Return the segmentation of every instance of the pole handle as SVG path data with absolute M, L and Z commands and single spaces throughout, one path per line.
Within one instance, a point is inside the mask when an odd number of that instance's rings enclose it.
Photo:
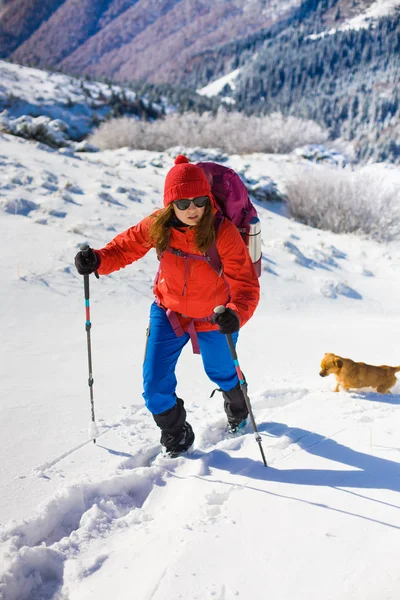
M 234 343 L 233 342 L 232 335 L 228 334 L 226 334 L 227 343 L 228 343 L 230 350 L 232 358 L 235 362 L 238 359 Z M 224 305 L 220 305 L 216 307 L 215 307 L 213 311 L 216 315 L 218 315 L 222 314 L 226 311 L 226 307 Z
M 91 249 L 89 245 L 86 243 L 85 243 L 80 246 L 80 250 L 84 258 L 87 258 Z M 99 275 L 97 270 L 95 270 L 94 273 L 97 279 L 99 279 Z

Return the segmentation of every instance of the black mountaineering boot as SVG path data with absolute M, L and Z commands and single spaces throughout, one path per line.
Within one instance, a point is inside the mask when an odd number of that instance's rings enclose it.
M 171 457 L 174 458 L 187 451 L 193 444 L 195 437 L 191 425 L 186 421 L 180 432 L 173 435 L 169 433 L 163 432 L 160 439 L 161 443 L 165 448 L 165 453 Z
M 228 418 L 228 428 L 230 433 L 235 433 L 241 429 L 246 425 L 248 415 L 248 411 L 243 393 L 240 387 L 239 381 L 235 387 L 228 391 L 223 392 L 224 402 L 224 408 Z M 246 390 L 247 388 L 247 382 L 246 385 Z
M 175 457 L 184 452 L 193 444 L 195 437 L 190 424 L 186 422 L 186 412 L 184 408 L 184 404 L 182 399 L 176 397 L 176 404 L 170 409 L 160 414 L 154 414 L 153 418 L 161 430 L 161 434 L 160 443 L 164 446 L 166 454 Z

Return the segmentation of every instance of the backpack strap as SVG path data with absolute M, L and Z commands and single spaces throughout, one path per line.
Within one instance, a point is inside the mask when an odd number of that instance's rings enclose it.
M 218 276 L 222 276 L 223 270 L 222 263 L 217 248 L 216 240 L 220 226 L 224 219 L 224 217 L 221 213 L 217 213 L 214 221 L 215 235 L 215 239 L 207 250 L 204 255 L 199 255 L 185 252 L 170 246 L 165 250 L 176 255 L 186 259 L 188 258 L 196 260 L 202 260 L 208 262 L 211 268 L 216 272 Z M 162 254 L 158 257 L 161 261 Z
M 180 337 L 187 333 L 189 334 L 192 345 L 193 353 L 196 354 L 200 354 L 200 348 L 196 330 L 195 328 L 195 324 L 201 322 L 210 322 L 214 319 L 214 314 L 210 315 L 207 317 L 196 319 L 192 319 L 187 323 L 185 327 L 182 326 L 178 318 L 179 314 L 169 309 L 165 309 L 162 305 L 158 304 L 166 313 L 167 317 L 176 336 Z M 184 315 L 179 315 L 185 318 L 189 318 Z

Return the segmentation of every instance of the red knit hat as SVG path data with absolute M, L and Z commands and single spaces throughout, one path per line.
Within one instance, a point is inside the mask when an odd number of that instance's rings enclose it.
M 190 163 L 187 157 L 179 154 L 175 160 L 175 166 L 171 168 L 166 177 L 164 187 L 164 206 L 166 207 L 175 200 L 186 198 L 191 198 L 199 196 L 207 196 L 212 197 L 210 185 L 205 174 L 201 168 L 195 165 Z

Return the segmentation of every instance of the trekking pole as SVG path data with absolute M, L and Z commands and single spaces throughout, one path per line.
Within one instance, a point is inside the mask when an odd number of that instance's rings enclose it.
M 239 363 L 238 358 L 233 340 L 231 334 L 225 334 L 230 350 L 231 354 L 237 373 L 239 379 L 240 387 L 244 397 L 246 405 L 254 431 L 256 440 L 259 446 L 265 468 L 268 466 L 266 460 L 264 452 L 262 445 L 262 439 L 258 431 L 256 423 L 254 417 L 251 405 L 250 400 L 247 393 L 245 382 Z M 221 314 L 225 311 L 225 307 L 221 305 L 214 308 L 214 313 Z
M 84 274 L 84 290 L 86 313 L 86 321 L 85 325 L 87 334 L 88 363 L 89 375 L 88 383 L 90 391 L 91 415 L 91 422 L 89 428 L 89 433 L 90 439 L 93 439 L 93 443 L 96 443 L 96 437 L 98 436 L 98 432 L 95 420 L 93 388 L 92 364 L 91 343 L 91 337 L 90 332 L 91 328 L 90 313 L 90 304 L 89 281 L 89 274 Z M 79 248 L 84 257 L 88 255 L 90 248 L 88 244 L 84 244 Z M 95 271 L 96 278 L 99 278 L 97 271 Z

